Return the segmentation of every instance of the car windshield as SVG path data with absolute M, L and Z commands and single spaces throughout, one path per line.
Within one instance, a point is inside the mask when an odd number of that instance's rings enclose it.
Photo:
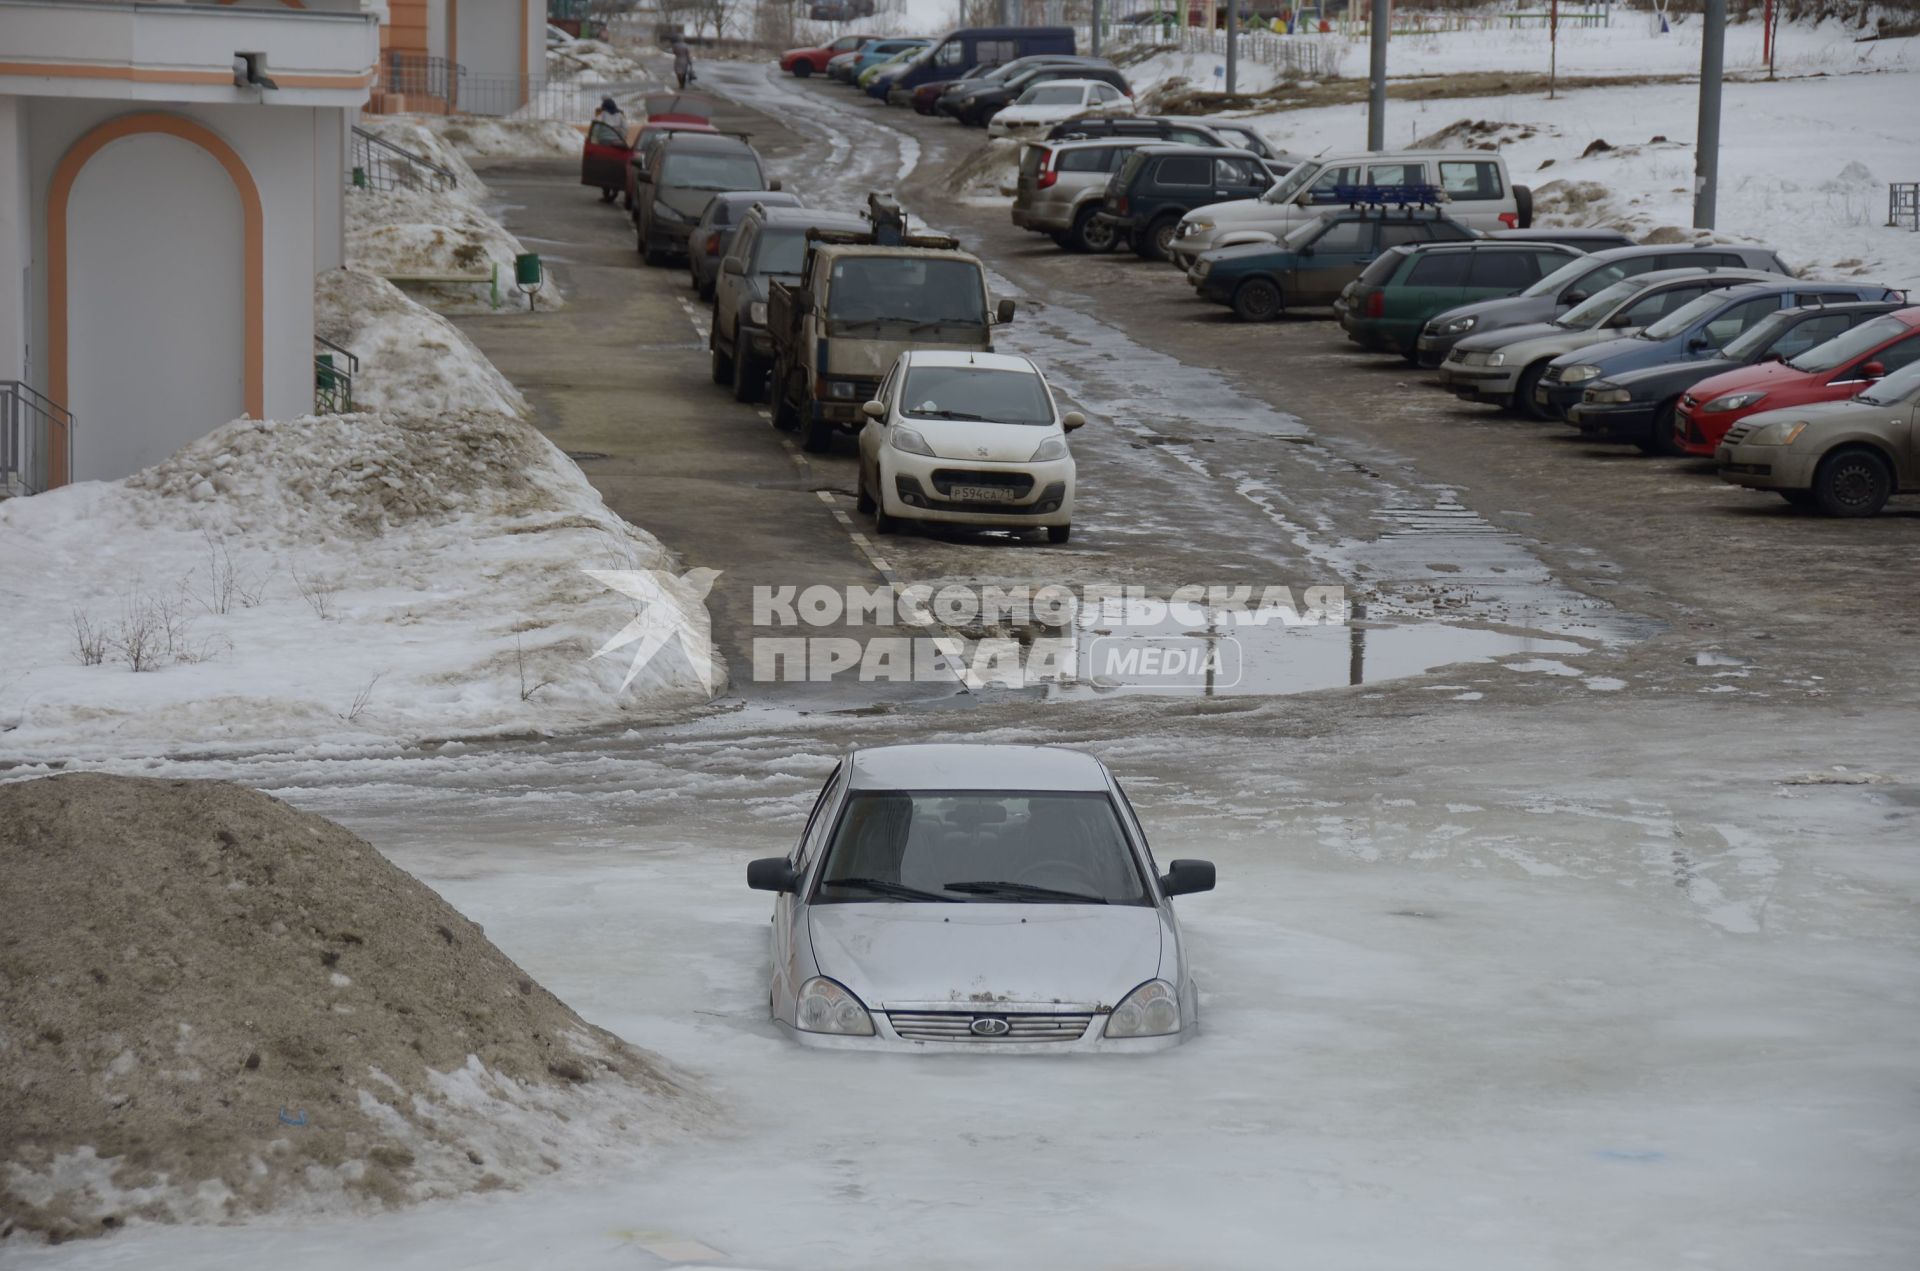
M 1316 162 L 1302 163 L 1260 197 L 1263 201 L 1277 203 L 1286 202 L 1315 179 L 1325 166 Z
M 1876 318 L 1809 350 L 1785 364 L 1793 369 L 1805 372 L 1822 372 L 1834 369 L 1910 329 L 1908 324 L 1891 315 Z
M 1891 406 L 1920 394 L 1920 362 L 1915 362 L 1884 377 L 1856 395 L 1856 400 L 1879 406 Z
M 826 855 L 813 903 L 890 903 L 913 902 L 1151 904 L 1142 873 L 1109 796 L 1099 792 L 872 791 L 855 793 L 842 814 Z
M 1538 296 L 1557 295 L 1561 289 L 1583 278 L 1589 271 L 1600 272 L 1594 269 L 1594 262 L 1585 258 L 1576 259 L 1544 277 L 1521 292 L 1522 296 Z
M 725 191 L 754 190 L 762 188 L 764 184 L 758 165 L 751 156 L 727 154 L 670 154 L 662 164 L 660 181 L 662 185 L 692 190 Z
M 970 260 L 932 259 L 922 256 L 854 256 L 835 261 L 831 272 L 827 315 L 835 333 L 845 334 L 855 328 L 904 323 L 915 329 L 947 325 L 986 326 L 984 286 L 979 266 Z
M 1766 317 L 1728 343 L 1722 351 L 1724 357 L 1739 361 L 1751 361 L 1760 357 L 1796 324 L 1796 318 L 1787 310 Z
M 1054 413 L 1041 377 L 1033 372 L 969 366 L 915 366 L 909 372 L 900 398 L 902 414 L 908 417 L 974 420 L 1027 425 L 1051 425 Z
M 1079 105 L 1082 101 L 1082 90 L 1077 87 L 1050 86 L 1031 87 L 1019 98 L 1016 104 L 1023 105 L 1055 106 L 1062 105 Z
M 1658 341 L 1670 338 L 1683 332 L 1697 321 L 1726 305 L 1728 301 L 1725 292 L 1710 292 L 1680 307 L 1648 326 L 1639 334 L 1639 338 Z
M 1622 280 L 1600 291 L 1556 319 L 1553 325 L 1570 330 L 1586 330 L 1595 326 L 1619 305 L 1644 290 L 1647 284 L 1637 280 Z

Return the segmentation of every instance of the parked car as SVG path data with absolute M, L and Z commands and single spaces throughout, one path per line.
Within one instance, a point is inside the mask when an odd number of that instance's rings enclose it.
M 1666 270 L 1620 279 L 1550 322 L 1506 328 L 1467 336 L 1454 345 L 1439 370 L 1439 383 L 1462 399 L 1520 410 L 1537 418 L 1548 418 L 1535 403 L 1534 389 L 1555 357 L 1636 331 L 1706 293 L 1745 282 L 1783 281 L 1779 276 L 1742 268 L 1712 271 Z
M 858 215 L 756 202 L 748 208 L 722 258 L 713 291 L 713 307 L 709 330 L 711 376 L 716 384 L 730 385 L 737 401 L 755 402 L 761 399 L 773 361 L 773 342 L 766 323 L 770 280 L 798 281 L 806 256 L 808 230 L 865 234 L 869 223 Z
M 824 71 L 829 61 L 839 54 L 858 51 L 879 37 L 868 35 L 846 35 L 820 46 L 791 49 L 781 54 L 778 64 L 781 70 L 802 79 Z
M 1621 231 L 1598 227 L 1535 227 L 1525 229 L 1504 229 L 1487 231 L 1486 238 L 1498 242 L 1541 243 L 1556 244 L 1574 248 L 1583 253 L 1589 253 L 1634 245 L 1632 238 Z
M 758 154 L 748 143 L 734 136 L 677 134 L 669 138 L 638 177 L 635 217 L 637 246 L 647 264 L 658 265 L 686 252 L 688 237 L 713 194 L 730 191 L 779 190 L 780 181 L 766 179 Z
M 933 113 L 957 119 L 965 103 L 973 94 L 997 85 L 1002 85 L 1040 66 L 1108 66 L 1106 59 L 1064 54 L 1045 54 L 1019 58 L 985 70 L 980 74 L 948 84 L 933 101 Z
M 878 40 L 866 46 L 858 52 L 845 77 L 846 81 L 858 87 L 863 76 L 875 68 L 894 59 L 908 57 L 931 44 L 930 40 L 918 37 L 890 37 Z
M 1297 228 L 1280 244 L 1251 243 L 1214 249 L 1202 255 L 1187 274 L 1199 297 L 1231 307 L 1241 321 L 1270 321 L 1286 310 L 1329 305 L 1383 251 L 1405 244 L 1472 239 L 1474 231 L 1434 209 L 1351 208 L 1331 213 Z
M 1306 160 L 1305 157 L 1276 149 L 1247 121 L 1203 116 L 1198 122 L 1204 123 L 1222 136 L 1226 143 L 1236 148 L 1247 150 L 1261 157 L 1276 178 L 1283 177 Z
M 955 110 L 947 111 L 947 98 L 942 98 L 941 113 L 951 113 L 965 125 L 986 126 L 995 115 L 1015 102 L 1032 87 L 1054 80 L 1097 80 L 1108 84 L 1130 99 L 1131 90 L 1123 74 L 1108 63 L 1087 60 L 1072 63 L 1049 62 L 1023 70 L 1001 81 L 987 81 L 958 99 Z
M 1022 356 L 941 349 L 915 349 L 901 353 L 874 398 L 861 407 L 867 419 L 859 435 L 858 508 L 874 517 L 876 534 L 888 534 L 915 520 L 981 528 L 1045 528 L 1050 543 L 1067 543 L 1071 533 L 1075 469 L 1065 436 L 1086 422 L 1078 412 L 1061 413 L 1039 368 Z
M 1057 122 L 1091 113 L 1110 114 L 1130 114 L 1133 108 L 1132 99 L 1109 83 L 1091 79 L 1061 79 L 1031 86 L 1013 103 L 994 115 L 988 125 L 989 135 L 997 137 L 1037 135 Z
M 723 192 L 713 195 L 689 236 L 687 252 L 691 284 L 702 299 L 713 298 L 720 265 L 742 218 L 752 206 L 802 206 L 802 200 L 795 194 L 767 190 Z
M 801 1045 L 869 1050 L 1023 1053 L 1162 1050 L 1198 1031 L 1198 999 L 1172 897 L 1213 889 L 1216 871 L 1208 861 L 1175 860 L 1160 874 L 1135 814 L 1115 777 L 1093 756 L 1060 748 L 1005 745 L 923 744 L 859 749 L 846 756 L 829 777 L 793 849 L 748 865 L 748 886 L 773 893 L 768 1002 L 774 1023 Z
M 1659 362 L 1629 370 L 1609 367 L 1589 382 L 1578 400 L 1567 411 L 1567 420 L 1591 440 L 1632 444 L 1649 453 L 1680 454 L 1679 401 L 1693 385 L 1719 374 L 1764 361 L 1777 362 L 1797 356 L 1866 321 L 1901 307 L 1900 300 L 1853 300 L 1842 294 L 1848 289 L 1871 295 L 1884 289 L 1866 286 L 1828 290 L 1762 317 L 1714 353 Z M 1606 346 L 1595 348 L 1595 361 Z
M 612 203 L 625 188 L 627 168 L 633 153 L 632 141 L 625 131 L 596 120 L 589 124 L 583 143 L 581 184 L 601 190 L 602 202 Z
M 1421 333 L 1416 352 L 1421 366 L 1440 366 L 1454 345 L 1463 338 L 1531 324 L 1547 323 L 1623 278 L 1662 270 L 1744 268 L 1785 276 L 1792 273 L 1771 248 L 1710 244 L 1672 244 L 1599 250 L 1574 261 L 1512 297 L 1474 302 L 1435 316 Z
M 1902 370 L 1891 372 L 1847 399 L 1760 412 L 1730 428 L 1714 451 L 1721 478 L 1735 485 L 1775 491 L 1793 505 L 1815 508 L 1834 517 L 1863 517 L 1877 514 L 1892 495 L 1920 489 L 1920 363 L 1911 363 Z
M 1326 210 L 1326 202 L 1338 187 L 1436 187 L 1445 193 L 1450 217 L 1475 229 L 1488 230 L 1529 225 L 1531 216 L 1530 193 L 1509 183 L 1505 163 L 1497 153 L 1450 150 L 1425 150 L 1339 156 L 1302 163 L 1258 196 L 1229 196 L 1193 209 L 1182 218 L 1168 252 L 1169 260 L 1185 270 L 1205 251 L 1242 242 L 1275 242 Z
M 836 54 L 828 60 L 824 74 L 830 80 L 845 83 L 851 81 L 853 68 L 863 55 L 872 42 L 854 50 Z
M 1071 26 L 995 26 L 958 29 L 931 45 L 894 81 L 892 94 L 910 94 L 926 83 L 954 80 L 976 67 L 1001 65 L 1037 55 L 1074 55 L 1076 34 Z
M 658 152 L 669 136 L 679 133 L 717 134 L 718 130 L 707 121 L 688 118 L 659 117 L 647 119 L 641 126 L 631 148 L 624 177 L 625 191 L 623 204 L 638 225 L 639 187 L 648 166 L 656 160 Z
M 1184 117 L 1136 116 L 1084 116 L 1056 124 L 1043 137 L 1048 142 L 1106 138 L 1126 138 L 1138 141 L 1185 145 L 1200 145 L 1239 149 L 1251 149 L 1230 142 L 1226 134 L 1210 123 Z
M 1514 294 L 1579 256 L 1580 250 L 1554 242 L 1483 240 L 1467 243 L 1402 244 L 1384 251 L 1344 290 L 1335 305 L 1337 317 L 1350 340 L 1368 349 L 1394 351 L 1413 361 L 1421 331 L 1431 317 L 1469 301 Z
M 1686 454 L 1714 453 L 1723 437 L 1752 414 L 1848 398 L 1872 382 L 1920 361 L 1920 307 L 1902 309 L 1870 320 L 1784 362 L 1768 363 L 1723 373 L 1695 384 L 1684 394 L 1676 409 L 1676 431 L 1680 436 L 1679 449 Z
M 1143 258 L 1160 259 L 1166 255 L 1177 225 L 1192 208 L 1209 201 L 1249 196 L 1271 183 L 1271 178 L 1259 157 L 1248 152 L 1204 146 L 1147 146 L 1134 149 L 1110 180 L 1103 201 L 1102 214 L 1111 221 L 1115 235 Z
M 1608 375 L 1676 361 L 1698 361 L 1718 353 L 1724 345 L 1767 316 L 1797 305 L 1814 303 L 1825 297 L 1844 300 L 1877 299 L 1890 294 L 1884 287 L 1776 280 L 1708 292 L 1631 334 L 1561 356 L 1550 363 L 1534 390 L 1534 406 L 1549 417 L 1563 420 L 1589 384 Z
M 948 89 L 971 84 L 999 68 L 983 64 L 974 67 L 951 80 L 930 80 L 917 85 L 908 91 L 911 104 L 916 114 L 930 116 L 937 114 L 937 106 L 941 97 Z
M 1051 235 L 1057 244 L 1070 251 L 1100 253 L 1111 250 L 1118 242 L 1114 222 L 1101 214 L 1108 182 L 1130 153 L 1148 142 L 1141 138 L 1114 138 L 1093 140 L 1034 143 L 1022 148 L 1011 218 L 1014 226 Z

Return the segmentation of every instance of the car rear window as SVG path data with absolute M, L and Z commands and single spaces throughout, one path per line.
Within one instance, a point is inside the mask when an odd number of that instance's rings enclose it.
M 1210 187 L 1211 165 L 1208 159 L 1197 156 L 1173 156 L 1160 160 L 1154 178 L 1156 185 L 1174 187 Z
M 1147 162 L 1148 155 L 1136 150 L 1127 159 L 1114 181 L 1113 185 L 1120 189 L 1129 188 L 1136 180 Z
M 1540 256 L 1532 251 L 1477 251 L 1474 255 L 1470 286 L 1516 292 L 1538 280 Z
M 1471 263 L 1471 254 L 1462 251 L 1420 253 L 1416 258 L 1414 265 L 1404 281 L 1406 286 L 1457 287 L 1465 285 Z
M 1407 253 L 1395 252 L 1387 252 L 1380 255 L 1363 270 L 1357 280 L 1360 285 L 1376 287 L 1385 285 L 1395 272 L 1408 258 Z
M 1105 172 L 1110 170 L 1114 159 L 1123 149 L 1119 147 L 1091 147 L 1084 149 L 1061 152 L 1054 167 L 1060 172 Z

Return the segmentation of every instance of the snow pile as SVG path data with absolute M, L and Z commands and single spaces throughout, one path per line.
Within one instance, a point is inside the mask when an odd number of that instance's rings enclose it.
M 579 157 L 583 143 L 584 127 L 560 120 L 463 115 L 418 117 L 417 123 L 469 159 L 491 159 Z M 599 97 L 591 94 L 583 103 L 581 120 L 589 120 Z
M 624 690 L 629 651 L 592 655 L 637 617 L 637 605 L 582 570 L 669 570 L 670 557 L 655 539 L 611 513 L 577 467 L 530 425 L 504 415 L 450 412 L 436 419 L 363 414 L 229 423 L 126 481 L 83 483 L 0 505 L 0 611 L 8 613 L 7 673 L 0 685 L 0 758 L 27 763 L 177 751 L 406 742 L 435 737 L 576 729 L 692 707 L 710 696 L 688 651 L 707 647 L 697 603 L 681 618 L 643 606 L 671 637 Z
M 447 413 L 481 412 L 526 417 L 529 408 L 519 392 L 452 322 L 414 301 L 386 280 L 357 270 L 337 269 L 316 276 L 315 333 L 357 355 L 360 369 L 352 376 L 355 409 L 384 413 L 395 418 L 425 418 Z
M 640 65 L 605 42 L 591 39 L 574 39 L 548 49 L 546 57 L 547 75 L 554 80 L 566 80 L 584 85 L 609 83 L 631 80 L 643 74 Z
M 945 188 L 966 203 L 1001 205 L 1017 193 L 1019 158 L 1026 143 L 1014 138 L 993 138 L 986 141 L 952 168 L 945 180 Z
M 370 119 L 363 123 L 384 138 L 453 172 L 457 180 L 449 190 L 404 186 L 389 190 L 350 188 L 346 195 L 346 257 L 351 268 L 388 278 L 454 278 L 474 281 L 416 283 L 438 308 L 452 312 L 484 311 L 492 307 L 493 280 L 497 275 L 504 303 L 519 298 L 512 285 L 514 260 L 526 247 L 486 208 L 487 188 L 450 144 L 455 138 L 411 118 Z M 550 277 L 539 293 L 540 306 L 551 309 L 564 307 L 565 297 Z M 573 133 L 577 153 L 579 133 Z
M 371 1209 L 517 1184 L 566 1167 L 608 1160 L 701 1116 L 702 1100 L 650 1056 L 586 1022 L 524 973 L 449 903 L 338 825 L 237 785 L 80 774 L 0 785 L 0 904 L 10 930 L 0 1013 L 0 1193 L 10 1223 L 60 1239 L 118 1228 L 130 1220 L 221 1221 L 269 1210 Z

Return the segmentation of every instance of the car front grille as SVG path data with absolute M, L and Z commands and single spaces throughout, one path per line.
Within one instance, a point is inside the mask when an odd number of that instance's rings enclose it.
M 888 1012 L 888 1018 L 895 1032 L 904 1040 L 961 1042 L 990 1044 L 996 1042 L 1065 1042 L 1078 1040 L 1085 1035 L 1094 1018 L 1090 1013 L 1060 1014 L 996 1013 L 965 1011 Z M 995 1028 L 986 1035 L 973 1030 L 977 1020 L 1003 1021 L 1008 1029 L 1002 1034 Z
M 1542 375 L 1542 381 L 1556 383 L 1562 381 L 1564 368 L 1550 364 Z
M 931 478 L 936 490 L 943 496 L 949 494 L 954 486 L 973 486 L 1006 489 L 1019 499 L 1031 493 L 1034 483 L 1032 474 L 1000 471 L 979 471 L 941 468 L 934 471 Z
M 1721 443 L 1729 446 L 1739 444 L 1753 429 L 1753 425 L 1744 423 L 1734 425 L 1724 436 Z

